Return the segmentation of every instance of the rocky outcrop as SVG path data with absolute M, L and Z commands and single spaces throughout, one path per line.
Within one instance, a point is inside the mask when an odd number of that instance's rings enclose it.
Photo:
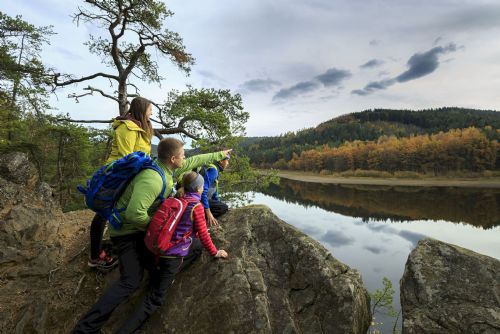
M 0 245 L 0 274 L 7 278 L 22 275 L 46 275 L 50 267 L 55 264 L 60 255 L 56 249 L 57 245 L 46 241 L 52 239 L 57 232 L 62 213 L 53 200 L 51 188 L 45 183 L 39 182 L 36 169 L 28 160 L 26 155 L 22 153 L 10 153 L 0 156 Z
M 229 211 L 220 221 L 221 227 L 211 232 L 216 245 L 227 250 L 231 256 L 226 260 L 214 260 L 205 253 L 186 271 L 180 274 L 169 291 L 164 307 L 151 318 L 145 329 L 146 333 L 365 333 L 370 323 L 369 298 L 358 272 L 339 262 L 318 243 L 276 217 L 266 206 L 250 206 Z M 118 269 L 105 276 L 86 267 L 88 254 L 89 228 L 92 212 L 87 210 L 63 214 L 52 199 L 50 187 L 38 182 L 34 168 L 23 155 L 0 158 L 0 260 L 0 333 L 69 333 L 78 320 L 99 297 L 109 284 L 118 278 Z M 116 310 L 102 333 L 111 333 L 130 313 L 144 291 L 142 288 L 130 301 Z
M 401 282 L 401 301 L 403 320 L 403 333 L 454 333 L 500 333 L 500 261 L 457 246 L 430 239 L 423 239 L 409 255 Z
M 51 294 L 44 295 L 48 288 L 47 280 L 52 270 L 57 268 L 63 263 L 66 256 L 66 248 L 61 245 L 66 241 L 64 237 L 69 230 L 60 229 L 64 224 L 66 217 L 53 199 L 51 187 L 47 184 L 39 181 L 36 169 L 28 160 L 26 155 L 22 153 L 11 153 L 0 156 L 0 327 L 4 333 L 46 332 L 44 325 L 49 309 L 43 306 L 53 301 Z
M 202 333 L 366 333 L 370 322 L 369 299 L 358 272 L 339 262 L 318 243 L 276 217 L 266 206 L 250 206 L 231 211 L 221 219 L 222 229 L 213 234 L 216 245 L 227 250 L 231 257 L 227 260 L 213 261 L 206 255 L 176 281 L 168 295 L 165 307 L 147 327 L 152 334 L 158 328 L 164 328 L 165 332 Z M 186 321 L 186 315 L 194 320 Z

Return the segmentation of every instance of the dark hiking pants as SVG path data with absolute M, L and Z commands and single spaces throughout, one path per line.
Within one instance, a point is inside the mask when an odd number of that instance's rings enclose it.
M 100 298 L 80 320 L 74 328 L 73 333 L 98 333 L 100 329 L 110 317 L 115 308 L 128 299 L 138 288 L 143 278 L 144 268 L 145 264 L 149 261 L 147 250 L 144 243 L 144 233 L 135 233 L 135 234 L 118 237 L 112 237 L 113 247 L 117 253 L 119 258 L 120 278 L 107 289 Z
M 188 255 L 183 258 L 182 257 L 160 258 L 158 265 L 154 267 L 150 272 L 150 276 L 149 289 L 141 303 L 137 307 L 134 312 L 123 324 L 116 333 L 121 334 L 138 333 L 150 315 L 158 309 L 162 304 L 168 289 L 173 282 L 176 274 L 187 267 L 201 254 L 202 246 L 199 239 L 194 239 L 190 251 Z
M 96 260 L 94 259 L 98 259 L 101 251 L 103 235 L 107 220 L 97 214 L 93 218 L 90 228 L 90 258 Z
M 226 203 L 219 201 L 209 200 L 209 204 L 210 210 L 215 218 L 219 217 L 224 214 L 228 211 L 228 207 Z

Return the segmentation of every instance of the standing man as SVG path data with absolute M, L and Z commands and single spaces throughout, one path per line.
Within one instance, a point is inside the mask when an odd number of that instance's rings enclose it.
M 203 167 L 201 173 L 204 177 L 204 189 L 201 198 L 201 202 L 204 208 L 207 222 L 212 226 L 218 225 L 217 217 L 219 217 L 228 211 L 228 207 L 226 203 L 222 202 L 219 197 L 218 190 L 218 178 L 220 173 L 222 172 L 228 167 L 230 156 L 228 155 L 221 160 Z

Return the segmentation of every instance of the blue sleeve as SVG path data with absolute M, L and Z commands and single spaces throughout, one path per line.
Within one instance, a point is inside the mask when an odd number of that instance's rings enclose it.
M 212 197 L 212 201 L 213 200 L 217 202 L 220 201 L 218 195 L 218 189 L 215 189 L 217 190 L 213 193 Z
M 208 210 L 209 206 L 208 191 L 211 184 L 216 180 L 218 173 L 216 169 L 213 168 L 209 168 L 205 170 L 204 181 L 204 187 L 203 192 L 201 196 L 201 202 L 204 208 Z

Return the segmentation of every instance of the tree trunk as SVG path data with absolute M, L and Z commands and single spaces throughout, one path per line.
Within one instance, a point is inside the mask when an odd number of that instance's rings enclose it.
M 119 111 L 121 116 L 123 116 L 127 113 L 128 109 L 127 102 L 127 90 L 126 79 L 124 79 L 120 78 L 118 89 Z
M 62 162 L 63 156 L 63 147 L 64 143 L 63 138 L 63 133 L 61 132 L 60 134 L 58 151 L 57 164 L 58 179 L 58 183 L 59 201 L 61 206 L 63 206 L 63 191 L 62 193 L 63 184 Z
M 8 117 L 7 122 L 8 126 L 7 135 L 7 139 L 9 142 L 12 141 L 13 137 L 12 126 L 11 122 L 15 120 L 14 112 L 16 104 L 17 94 L 19 89 L 19 85 L 20 81 L 19 78 L 16 78 L 13 86 L 11 100 L 11 106 L 9 111 L 8 112 Z M 24 41 L 26 36 L 27 35 L 23 34 L 21 42 L 21 45 L 17 65 L 19 66 L 21 65 L 22 57 L 24 49 Z
M 112 135 L 108 137 L 106 144 L 105 149 L 101 158 L 101 163 L 103 164 L 106 162 L 110 155 L 112 147 L 112 143 L 113 137 Z

